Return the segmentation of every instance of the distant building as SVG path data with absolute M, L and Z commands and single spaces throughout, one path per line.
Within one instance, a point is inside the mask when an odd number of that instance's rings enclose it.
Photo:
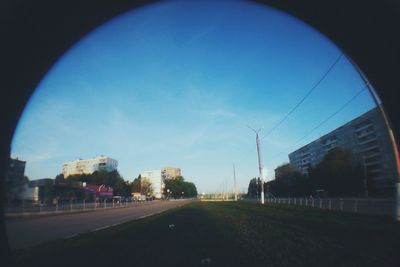
M 336 147 L 343 147 L 351 150 L 356 158 L 364 165 L 367 175 L 367 180 L 372 184 L 374 184 L 377 190 L 383 192 L 387 192 L 393 189 L 396 175 L 396 166 L 389 137 L 385 125 L 378 108 L 374 108 L 340 127 L 312 142 L 289 154 L 290 163 L 300 172 L 304 174 L 308 174 L 308 168 L 321 162 L 328 151 Z
M 150 182 L 152 186 L 153 192 L 153 196 L 156 198 L 160 199 L 162 196 L 163 191 L 164 187 L 163 179 L 161 170 L 152 170 L 150 171 L 144 171 L 140 174 L 143 180 L 144 179 L 148 179 Z
M 37 202 L 39 201 L 44 202 L 49 201 L 52 197 L 52 193 L 54 184 L 54 180 L 50 178 L 42 178 L 44 179 L 39 179 L 30 181 L 24 185 L 23 189 L 19 196 L 19 199 L 29 201 Z
M 181 176 L 181 170 L 180 168 L 172 167 L 164 167 L 162 170 L 162 174 L 164 179 L 172 179 L 176 177 Z
M 21 186 L 21 189 L 18 195 L 17 194 L 17 199 L 20 200 L 34 202 L 38 202 L 39 200 L 39 195 L 40 187 L 30 183 L 26 183 Z
M 5 194 L 7 201 L 11 201 L 16 200 L 23 190 L 24 185 L 30 181 L 25 176 L 25 169 L 26 161 L 19 160 L 18 158 L 15 159 L 11 158 L 9 160 L 9 165 L 6 173 L 4 178 Z
M 20 185 L 26 182 L 27 182 L 25 178 L 25 171 L 26 161 L 19 160 L 18 158 L 14 159 L 10 158 L 9 162 L 9 166 L 5 177 L 5 183 L 12 186 L 13 185 Z
M 66 179 L 69 175 L 85 174 L 91 174 L 96 171 L 105 170 L 109 172 L 113 171 L 117 169 L 118 164 L 117 160 L 104 156 L 98 156 L 91 159 L 87 159 L 81 160 L 83 159 L 76 160 L 72 162 L 68 162 L 63 164 L 62 173 Z

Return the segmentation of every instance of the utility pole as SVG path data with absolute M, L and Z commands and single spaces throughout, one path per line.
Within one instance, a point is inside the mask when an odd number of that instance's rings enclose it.
M 223 191 L 223 199 L 226 200 L 226 176 L 225 179 L 223 182 L 223 187 L 222 185 Z
M 262 170 L 262 166 L 260 154 L 260 147 L 259 132 L 263 129 L 261 128 L 257 130 L 254 129 L 249 126 L 248 127 L 248 128 L 254 131 L 256 135 L 256 142 L 258 161 L 259 170 L 259 174 L 261 185 L 261 203 L 264 204 L 264 186 Z
M 234 187 L 235 201 L 239 200 L 238 199 L 238 197 L 237 194 L 238 196 L 237 189 L 236 181 L 235 168 L 235 164 L 233 164 L 233 173 L 234 183 Z
M 228 178 L 226 175 L 225 180 L 225 192 L 226 200 L 229 200 L 229 196 L 228 185 Z

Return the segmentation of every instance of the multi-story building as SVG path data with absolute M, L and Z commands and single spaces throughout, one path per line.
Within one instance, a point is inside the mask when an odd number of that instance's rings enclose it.
M 25 176 L 25 169 L 26 161 L 19 160 L 18 158 L 15 159 L 11 158 L 9 160 L 9 165 L 6 173 L 4 177 L 4 184 L 6 193 L 5 195 L 8 201 L 11 201 L 16 200 L 21 192 L 23 186 L 29 182 L 29 181 Z
M 164 179 L 172 179 L 176 177 L 181 176 L 181 170 L 180 168 L 172 167 L 164 167 L 162 170 L 162 174 Z
M 364 166 L 366 174 L 367 180 L 376 185 L 378 191 L 387 191 L 392 189 L 394 185 L 396 169 L 396 165 L 391 146 L 390 139 L 379 109 L 376 107 L 325 135 L 310 143 L 289 154 L 290 163 L 301 173 L 307 174 L 309 166 L 314 166 L 320 162 L 327 153 L 327 152 L 335 147 L 343 147 L 351 150 L 358 161 Z
M 117 160 L 104 156 L 98 156 L 91 159 L 81 159 L 69 162 L 63 164 L 62 173 L 66 179 L 69 175 L 83 174 L 91 174 L 96 171 L 105 170 L 109 172 L 113 171 L 117 169 L 118 164 Z
M 19 185 L 25 183 L 25 171 L 26 161 L 19 160 L 18 158 L 14 159 L 10 157 L 9 165 L 6 176 L 5 177 L 5 182 L 6 184 L 15 185 Z
M 156 198 L 160 199 L 162 196 L 163 191 L 164 187 L 163 179 L 161 170 L 153 170 L 149 171 L 144 171 L 140 174 L 142 179 L 148 179 L 150 182 L 152 186 L 153 192 L 153 196 Z

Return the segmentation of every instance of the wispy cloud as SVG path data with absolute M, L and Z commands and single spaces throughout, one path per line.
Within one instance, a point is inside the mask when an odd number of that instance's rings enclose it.
M 205 112 L 205 115 L 211 117 L 211 118 L 224 117 L 232 118 L 237 116 L 237 114 L 231 111 L 226 110 L 222 108 L 218 108 L 218 109 L 211 111 Z

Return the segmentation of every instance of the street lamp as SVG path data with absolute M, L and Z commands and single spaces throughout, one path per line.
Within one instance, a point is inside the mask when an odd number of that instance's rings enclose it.
M 167 189 L 167 196 L 169 200 L 169 197 L 170 189 Z
M 184 191 L 183 193 L 182 191 L 182 197 L 180 198 L 183 198 Z
M 264 185 L 263 172 L 261 160 L 260 153 L 260 147 L 259 132 L 263 129 L 261 128 L 257 130 L 254 129 L 249 126 L 246 126 L 250 129 L 256 134 L 256 142 L 257 152 L 259 171 L 259 175 L 261 183 L 261 203 L 264 204 Z

